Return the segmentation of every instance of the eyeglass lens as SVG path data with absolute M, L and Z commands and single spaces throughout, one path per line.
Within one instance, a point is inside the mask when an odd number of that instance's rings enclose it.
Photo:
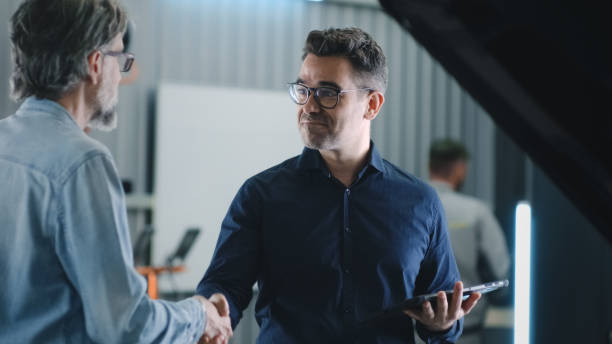
M 134 60 L 132 57 L 125 55 L 121 55 L 119 56 L 118 57 L 119 65 L 121 66 L 121 70 L 122 72 L 126 72 L 130 70 Z
M 324 107 L 333 108 L 337 104 L 338 98 L 338 91 L 335 89 L 327 87 L 320 87 L 316 88 L 314 94 L 315 98 L 320 105 Z M 306 86 L 298 84 L 292 84 L 290 89 L 290 93 L 292 97 L 297 104 L 302 105 L 306 104 L 310 95 L 310 90 Z

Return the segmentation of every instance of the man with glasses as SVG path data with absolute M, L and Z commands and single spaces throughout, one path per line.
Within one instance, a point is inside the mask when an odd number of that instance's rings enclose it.
M 382 159 L 370 137 L 370 124 L 382 107 L 387 82 L 385 57 L 380 47 L 368 34 L 357 28 L 311 31 L 305 44 L 302 67 L 297 80 L 289 85 L 289 95 L 297 105 L 297 124 L 305 146 L 302 154 L 256 175 L 245 182 L 234 199 L 223 222 L 213 259 L 197 290 L 203 297 L 221 292 L 228 300 L 232 325 L 236 326 L 251 298 L 253 282 L 258 282 L 259 294 L 256 306 L 256 317 L 261 329 L 257 343 L 414 343 L 414 332 L 411 317 L 417 320 L 417 332 L 430 343 L 453 342 L 460 336 L 463 315 L 470 311 L 480 296 L 475 294 L 462 303 L 461 297 L 462 287 L 450 244 L 442 208 L 434 190 L 425 183 Z M 431 293 L 454 288 L 454 296 L 448 301 L 444 292 L 439 292 L 436 310 L 427 301 L 422 308 L 377 321 L 371 321 L 382 311 L 418 294 Z
M 83 132 L 90 127 L 108 130 L 115 127 L 118 90 L 121 74 L 130 70 L 134 56 L 123 52 L 122 38 L 127 19 L 124 11 L 114 0 L 24 0 L 11 18 L 11 37 L 14 68 L 11 80 L 13 98 L 24 101 L 15 114 L 0 121 L 0 286 L 0 343 L 194 343 L 203 336 L 225 344 L 231 334 L 227 303 L 221 294 L 211 295 L 209 299 L 197 296 L 176 303 L 149 299 L 145 281 L 134 269 L 123 190 L 111 156 L 107 149 Z

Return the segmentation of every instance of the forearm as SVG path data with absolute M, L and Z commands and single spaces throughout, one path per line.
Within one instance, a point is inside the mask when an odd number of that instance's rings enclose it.
M 106 343 L 145 342 L 189 342 L 194 335 L 203 333 L 205 316 L 201 306 L 194 300 L 178 303 L 151 300 L 146 293 L 146 283 L 133 267 L 125 206 L 118 177 L 110 160 L 103 156 L 95 156 L 82 165 L 65 184 L 59 194 L 57 230 L 55 234 L 55 250 L 67 276 L 79 296 L 88 335 L 93 341 Z
M 169 343 L 193 343 L 197 342 L 204 332 L 206 324 L 206 315 L 202 303 L 194 298 L 190 298 L 177 302 L 171 302 L 160 300 L 152 300 L 145 296 L 130 318 L 128 325 L 120 336 L 120 342 Z

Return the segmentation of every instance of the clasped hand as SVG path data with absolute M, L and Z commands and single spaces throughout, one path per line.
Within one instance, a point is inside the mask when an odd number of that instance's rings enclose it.
M 482 295 L 478 293 L 471 294 L 468 299 L 462 302 L 463 286 L 462 282 L 456 282 L 454 288 L 453 295 L 449 304 L 445 292 L 441 291 L 437 293 L 437 308 L 435 312 L 429 300 L 423 303 L 421 310 L 408 309 L 404 310 L 404 313 L 420 322 L 429 330 L 433 332 L 445 331 L 449 329 L 453 326 L 454 322 L 461 318 L 470 312 Z
M 229 305 L 224 295 L 217 292 L 207 299 L 200 296 L 195 296 L 203 303 L 206 313 L 206 328 L 198 344 L 227 344 L 230 338 L 233 334 L 231 326 L 231 321 L 229 315 Z

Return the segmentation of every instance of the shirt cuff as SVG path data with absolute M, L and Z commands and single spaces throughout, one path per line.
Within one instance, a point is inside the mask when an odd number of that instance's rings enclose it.
M 192 297 L 181 301 L 177 303 L 188 312 L 189 317 L 192 321 L 188 326 L 189 331 L 186 332 L 189 333 L 189 343 L 197 343 L 202 335 L 203 335 L 206 327 L 206 313 L 203 306 L 202 302 Z
M 462 333 L 463 325 L 463 319 L 459 319 L 447 330 L 439 332 L 434 332 L 426 329 L 422 324 L 417 321 L 416 325 L 419 336 L 428 344 L 438 344 L 455 343 L 459 338 Z

